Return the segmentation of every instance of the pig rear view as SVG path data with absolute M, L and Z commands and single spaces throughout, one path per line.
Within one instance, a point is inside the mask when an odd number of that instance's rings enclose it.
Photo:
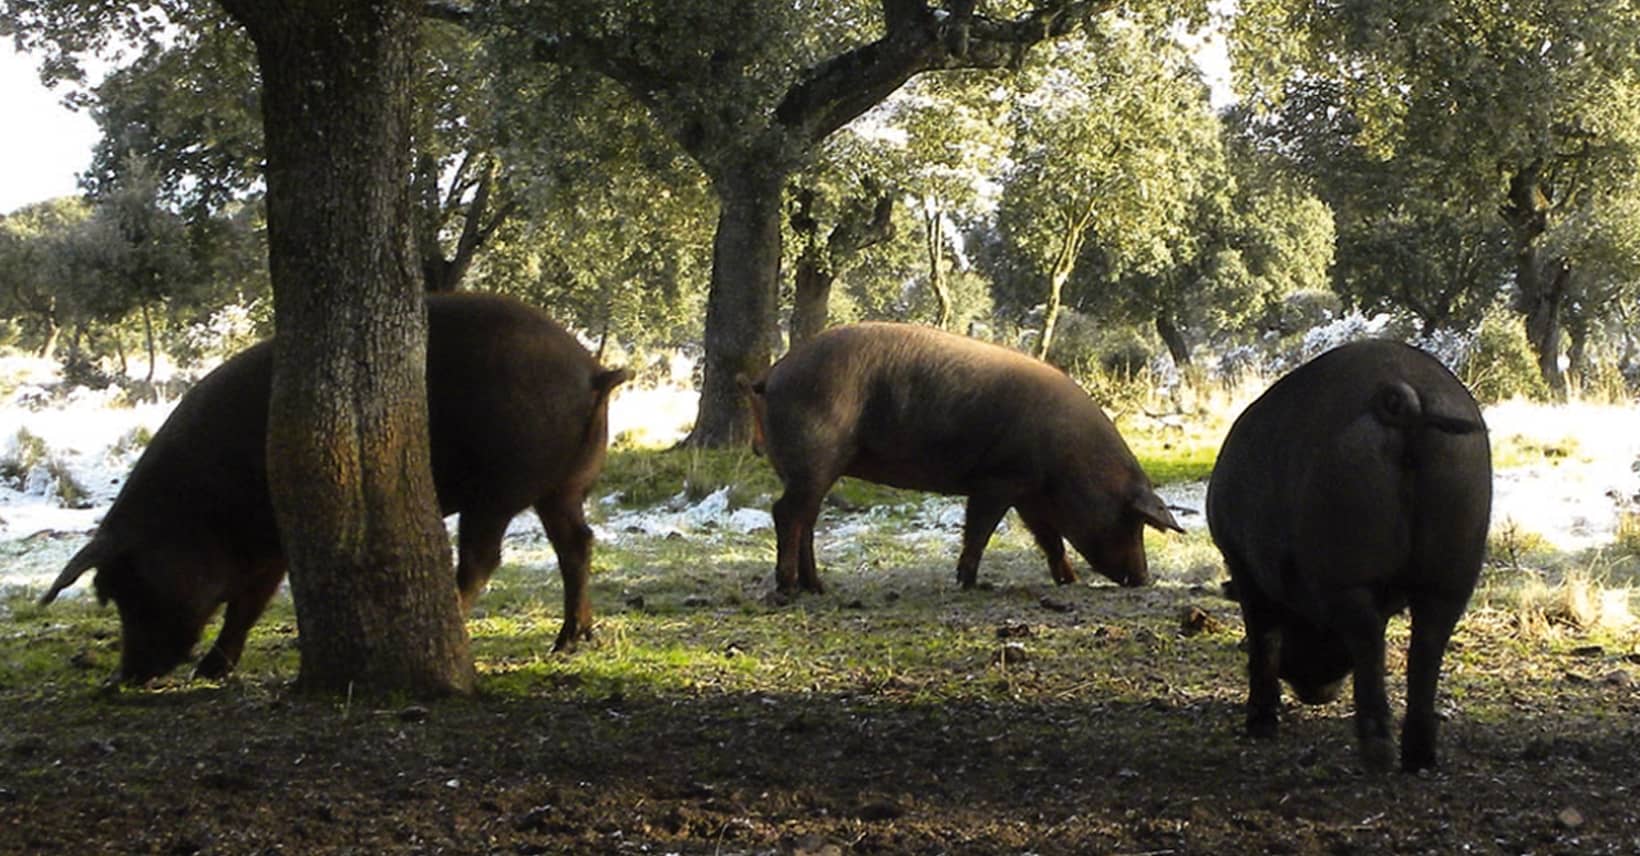
M 185 395 L 139 459 L 91 541 L 73 557 L 41 600 L 46 604 L 88 570 L 97 569 L 94 583 L 99 599 L 116 601 L 122 628 L 120 678 L 137 683 L 166 673 L 189 656 L 216 608 L 226 605 L 222 629 L 195 671 L 203 677 L 222 677 L 236 666 L 248 633 L 279 586 L 286 568 L 269 497 L 265 453 L 272 345 L 266 341 L 226 361 Z M 510 519 L 533 506 L 559 558 L 566 612 L 554 649 L 567 648 L 590 633 L 591 612 L 586 589 L 592 535 L 583 518 L 583 501 L 605 458 L 608 396 L 626 372 L 601 368 L 574 337 L 539 312 L 516 300 L 474 293 L 429 297 L 427 378 L 432 467 L 442 513 L 459 514 L 457 584 L 464 609 L 469 609 L 499 563 L 502 539 Z
M 750 387 L 758 440 L 785 488 L 772 510 L 777 534 L 777 591 L 822 591 L 814 555 L 813 530 L 824 496 L 839 477 L 850 476 L 892 486 L 968 497 L 957 575 L 962 587 L 973 587 L 982 551 L 1005 512 L 1014 507 L 1047 557 L 1051 576 L 1061 584 L 1077 580 L 1063 547 L 1066 538 L 1098 572 L 1125 586 L 1148 582 L 1142 528 L 1180 529 L 1108 418 L 1083 390 L 1058 369 L 1009 349 L 916 325 L 872 323 L 832 328 L 795 349 Z
M 1401 765 L 1410 772 L 1436 763 L 1435 694 L 1445 647 L 1476 583 L 1484 554 L 1492 493 L 1489 443 L 1480 410 L 1464 386 L 1432 356 L 1405 344 L 1366 340 L 1331 350 L 1280 379 L 1237 418 L 1223 444 L 1208 489 L 1207 514 L 1211 535 L 1224 556 L 1245 620 L 1249 651 L 1247 729 L 1255 737 L 1275 735 L 1282 679 L 1304 703 L 1320 703 L 1335 698 L 1344 678 L 1354 673 L 1355 724 L 1364 766 L 1375 771 L 1392 766 L 1394 754 L 1385 684 L 1384 629 L 1389 616 L 1410 608 L 1411 626 L 1406 717 L 1401 744 Z

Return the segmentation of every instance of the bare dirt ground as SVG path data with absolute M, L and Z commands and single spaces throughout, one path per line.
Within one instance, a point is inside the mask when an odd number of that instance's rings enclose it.
M 895 588 L 858 587 L 847 577 L 826 596 L 781 609 L 719 589 L 678 601 L 632 595 L 633 579 L 597 578 L 601 641 L 567 659 L 527 653 L 554 630 L 556 618 L 518 619 L 543 603 L 505 600 L 473 632 L 485 690 L 478 698 L 427 702 L 304 698 L 286 686 L 295 672 L 289 611 L 265 621 L 239 677 L 219 685 L 172 678 L 145 689 L 109 692 L 96 687 L 117 656 L 117 621 L 87 605 L 52 615 L 13 605 L 0 653 L 0 793 L 0 853 L 640 853 L 743 854 L 944 853 L 1135 854 L 1640 853 L 1640 660 L 1632 640 L 1593 642 L 1572 634 L 1526 634 L 1508 611 L 1473 609 L 1453 643 L 1443 681 L 1442 769 L 1432 774 L 1365 776 L 1356 763 L 1347 702 L 1287 710 L 1280 738 L 1258 743 L 1240 736 L 1242 690 L 1239 616 L 1206 585 L 1171 584 L 1133 592 L 1099 585 L 1053 589 L 1023 551 L 989 591 L 954 593 L 945 572 L 916 572 Z M 1392 685 L 1403 683 L 1404 621 L 1392 625 Z M 1211 617 L 1203 633 L 1180 619 L 1194 605 Z M 727 565 L 731 574 L 756 574 L 760 556 Z

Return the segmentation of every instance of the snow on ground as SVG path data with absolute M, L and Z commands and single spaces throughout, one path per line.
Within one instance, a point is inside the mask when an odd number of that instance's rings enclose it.
M 41 437 L 89 494 L 87 508 L 62 509 L 50 494 L 50 479 L 41 468 L 27 477 L 22 488 L 0 482 L 0 589 L 16 586 L 42 589 L 85 540 L 114 497 L 138 453 L 121 442 L 140 427 L 156 432 L 175 401 L 119 407 L 117 393 L 77 390 L 62 403 L 45 408 L 43 385 L 56 379 L 50 364 L 0 357 L 0 378 L 23 378 L 22 384 L 0 401 L 0 462 L 10 457 L 19 429 Z M 1486 410 L 1494 448 L 1530 443 L 1567 452 L 1551 462 L 1499 470 L 1495 479 L 1494 528 L 1511 524 L 1542 535 L 1561 550 L 1579 550 L 1611 541 L 1622 511 L 1640 511 L 1640 404 L 1621 407 L 1576 404 L 1560 407 L 1508 402 Z M 595 527 L 599 538 L 607 543 L 635 533 L 650 536 L 675 534 L 708 539 L 717 534 L 766 530 L 772 525 L 766 508 L 730 508 L 726 489 L 694 502 L 681 495 L 655 508 L 627 510 L 608 505 Z M 648 445 L 670 446 L 685 435 L 695 414 L 696 394 L 685 388 L 621 388 L 610 406 L 611 435 Z M 959 498 L 931 497 L 911 510 L 911 521 L 898 523 L 907 539 L 956 544 L 960 537 L 964 506 Z M 1204 529 L 1204 483 L 1165 486 L 1160 492 L 1187 530 Z M 860 514 L 822 516 L 820 538 L 833 544 L 880 525 L 884 515 L 904 512 L 879 509 Z M 532 514 L 520 514 L 508 531 L 509 540 L 533 555 L 543 550 L 541 527 Z

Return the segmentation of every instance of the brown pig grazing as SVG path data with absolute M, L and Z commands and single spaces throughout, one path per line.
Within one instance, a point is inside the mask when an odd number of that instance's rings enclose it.
M 136 684 L 167 673 L 188 656 L 219 604 L 227 607 L 215 644 L 197 665 L 196 675 L 219 679 L 236 666 L 248 633 L 281 582 L 286 569 L 269 494 L 265 454 L 272 347 L 265 341 L 223 363 L 186 394 L 152 439 L 90 542 L 72 558 L 40 602 L 48 603 L 92 567 L 99 601 L 115 600 L 123 627 L 119 679 Z M 627 376 L 624 370 L 604 370 L 570 334 L 536 310 L 508 297 L 456 294 L 429 297 L 427 373 L 432 464 L 439 502 L 444 514 L 459 514 L 457 581 L 463 609 L 469 609 L 498 565 L 505 527 L 518 512 L 533 505 L 559 558 L 566 609 L 555 651 L 590 635 L 591 613 L 586 587 L 592 534 L 583 517 L 583 499 L 604 463 L 609 393 Z
M 1401 767 L 1412 772 L 1436 763 L 1436 686 L 1446 645 L 1476 583 L 1485 548 L 1492 492 L 1489 441 L 1479 408 L 1464 386 L 1433 357 L 1408 345 L 1385 341 L 1362 341 L 1331 350 L 1280 379 L 1239 416 L 1225 439 L 1210 480 L 1206 503 L 1210 531 L 1225 559 L 1245 619 L 1249 656 L 1248 734 L 1268 738 L 1276 734 L 1281 679 L 1307 704 L 1335 699 L 1345 677 L 1354 672 L 1355 725 L 1362 759 L 1368 770 L 1386 770 L 1394 760 L 1385 678 L 1385 622 L 1406 607 L 1411 618 L 1406 718 L 1401 743 Z
M 822 591 L 814 556 L 813 531 L 823 497 L 840 476 L 851 476 L 887 485 L 968 497 L 957 577 L 964 589 L 974 586 L 980 557 L 997 523 L 1014 507 L 1047 557 L 1052 578 L 1063 585 L 1077 580 L 1061 539 L 1065 537 L 1096 571 L 1125 586 L 1148 582 L 1142 527 L 1181 530 L 1109 419 L 1084 391 L 1061 371 L 1013 350 L 933 329 L 906 324 L 868 323 L 830 329 L 793 350 L 749 387 L 758 440 L 785 488 L 772 509 L 778 544 L 777 592 Z

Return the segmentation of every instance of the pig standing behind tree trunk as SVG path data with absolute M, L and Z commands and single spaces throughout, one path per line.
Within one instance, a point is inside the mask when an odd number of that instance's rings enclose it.
M 1410 772 L 1436 764 L 1436 687 L 1445 647 L 1475 585 L 1484 554 L 1491 499 L 1490 447 L 1480 410 L 1464 386 L 1432 356 L 1398 342 L 1364 341 L 1334 349 L 1286 375 L 1249 406 L 1233 425 L 1218 456 L 1206 499 L 1210 533 L 1223 554 L 1244 616 L 1249 645 L 1247 731 L 1264 738 L 1276 734 L 1281 679 L 1307 704 L 1335 699 L 1344 678 L 1354 671 L 1355 724 L 1363 762 L 1370 771 L 1388 768 L 1394 761 L 1385 684 L 1384 630 L 1387 618 L 1410 606 L 1411 622 L 1406 718 L 1401 745 L 1401 765 Z
M 92 567 L 98 599 L 116 601 L 123 627 L 120 679 L 135 683 L 165 674 L 187 658 L 218 605 L 227 604 L 223 625 L 211 650 L 200 660 L 195 674 L 216 679 L 235 667 L 249 631 L 282 581 L 287 564 L 279 543 L 267 484 L 266 445 L 272 342 L 263 342 L 225 362 L 186 394 L 150 442 L 91 541 L 72 558 L 40 602 L 48 603 Z M 432 466 L 440 506 L 445 514 L 459 514 L 457 584 L 463 608 L 469 609 L 498 565 L 505 527 L 518 512 L 533 505 L 558 556 L 564 587 L 565 614 L 555 651 L 591 635 L 591 611 L 586 589 L 592 534 L 583 517 L 582 501 L 605 461 L 608 396 L 627 373 L 602 369 L 576 339 L 542 314 L 514 299 L 476 294 L 430 296 L 427 368 Z
M 1143 545 L 1143 526 L 1182 531 L 1108 418 L 1080 387 L 1059 370 L 1015 351 L 929 328 L 903 324 L 873 323 L 833 328 L 794 349 L 748 389 L 755 419 L 756 440 L 785 486 L 772 511 L 777 534 L 777 592 L 822 591 L 814 556 L 813 531 L 823 497 L 840 476 L 851 476 L 898 487 L 967 496 L 966 520 L 957 576 L 964 589 L 974 586 L 980 557 L 997 523 L 1014 507 L 1048 558 L 1050 575 L 1062 585 L 1077 580 L 1061 540 L 1067 538 L 1096 571 L 1125 586 L 1142 585 L 1149 581 Z

